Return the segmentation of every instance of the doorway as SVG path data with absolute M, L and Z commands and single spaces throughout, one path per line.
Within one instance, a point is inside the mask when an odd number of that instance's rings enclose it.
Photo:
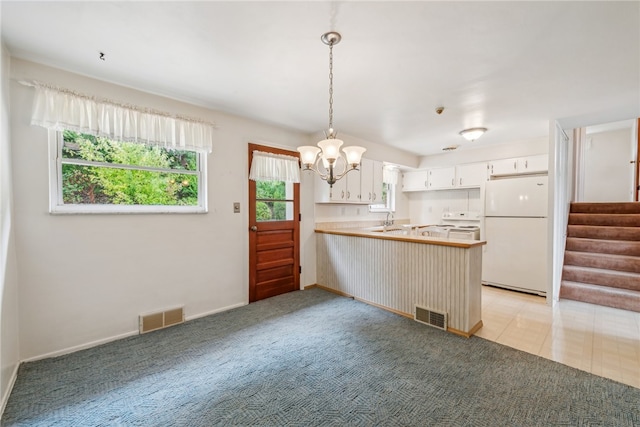
M 249 180 L 249 201 L 248 205 L 249 227 L 249 303 L 299 289 L 300 285 L 300 241 L 299 236 L 300 214 L 300 184 L 281 181 L 257 181 Z M 299 158 L 299 153 L 260 145 L 248 144 L 249 170 L 253 160 L 254 151 Z
M 637 120 L 627 120 L 618 122 L 586 127 L 579 133 L 578 154 L 577 159 L 578 167 L 576 201 L 589 202 L 624 202 L 637 201 L 638 193 L 637 173 L 638 143 Z

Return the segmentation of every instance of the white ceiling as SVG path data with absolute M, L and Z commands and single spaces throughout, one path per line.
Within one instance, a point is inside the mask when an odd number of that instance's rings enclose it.
M 558 119 L 565 128 L 640 117 L 640 2 L 480 2 L 322 2 L 128 2 L 61 2 L 1 1 L 2 40 L 14 56 L 219 110 L 311 133 L 328 127 L 328 47 L 319 40 L 325 31 L 338 30 L 344 38 L 334 49 L 334 127 L 340 132 L 423 155 L 437 153 L 445 146 L 460 144 L 463 149 L 481 144 L 503 143 L 547 136 L 550 119 Z M 471 144 L 457 134 L 461 129 L 478 126 L 490 128 L 482 138 Z M 446 107 L 442 116 L 434 112 L 438 106 Z M 99 52 L 105 52 L 106 61 L 99 60 Z

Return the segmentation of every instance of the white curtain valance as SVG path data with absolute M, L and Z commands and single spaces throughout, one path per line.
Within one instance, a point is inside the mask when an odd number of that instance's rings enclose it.
M 389 167 L 385 166 L 383 169 L 383 182 L 389 184 L 397 185 L 398 181 L 398 174 L 399 174 L 398 170 L 394 167 Z
M 257 151 L 253 151 L 252 161 L 250 170 L 249 179 L 256 181 L 280 181 L 296 183 L 300 183 L 300 174 L 299 159 L 296 157 Z
M 171 114 L 105 100 L 101 100 L 64 89 L 56 88 L 36 83 L 31 85 L 36 89 L 31 124 L 54 130 L 69 130 L 106 137 L 116 140 L 161 146 L 170 149 L 203 151 L 211 153 L 212 147 L 214 124 Z

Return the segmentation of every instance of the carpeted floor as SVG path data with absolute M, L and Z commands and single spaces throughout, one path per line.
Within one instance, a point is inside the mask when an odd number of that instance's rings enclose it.
M 316 289 L 291 293 L 160 331 L 127 339 L 61 357 L 23 364 L 2 420 L 4 426 L 402 426 L 640 426 L 640 390 L 479 338 L 464 339 L 368 305 Z

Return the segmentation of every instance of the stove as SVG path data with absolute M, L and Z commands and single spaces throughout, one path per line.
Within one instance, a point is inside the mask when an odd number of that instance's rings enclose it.
M 446 237 L 455 239 L 470 240 L 480 240 L 480 231 L 481 217 L 479 212 L 469 211 L 457 211 L 453 212 L 444 212 L 441 218 L 441 224 L 437 226 L 433 226 L 433 230 L 426 230 L 428 236 L 437 237 Z

